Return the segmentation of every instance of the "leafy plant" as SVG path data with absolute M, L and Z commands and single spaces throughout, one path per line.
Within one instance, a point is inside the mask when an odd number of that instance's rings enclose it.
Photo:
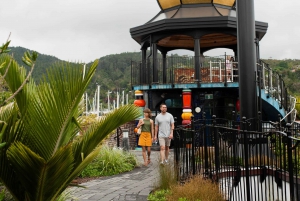
M 85 168 L 79 176 L 80 177 L 85 177 L 106 176 L 114 175 L 118 174 L 132 170 L 137 164 L 136 156 L 130 152 L 126 152 L 120 149 L 112 148 L 111 148 L 107 146 L 102 146 L 98 156 Z
M 57 199 L 54 201 L 64 201 L 69 200 L 73 201 L 78 200 L 78 199 L 72 196 L 72 192 L 70 190 L 66 189 L 63 193 L 59 195 Z
M 170 191 L 168 190 L 158 190 L 153 193 L 150 193 L 147 199 L 149 201 L 166 201 L 166 195 L 170 193 Z
M 39 85 L 36 85 L 34 81 L 26 75 L 25 69 L 17 64 L 9 55 L 3 54 L 0 57 L 0 72 L 3 76 L 6 72 L 4 79 L 13 94 L 14 102 L 6 104 L 0 108 L 0 120 L 7 125 L 3 132 L 0 143 L 7 142 L 0 153 L 0 179 L 14 198 L 16 200 L 29 201 L 41 201 L 56 200 L 63 191 L 67 188 L 69 184 L 98 154 L 100 150 L 99 143 L 110 133 L 115 129 L 123 124 L 136 118 L 140 115 L 137 107 L 133 105 L 129 105 L 122 107 L 89 126 L 85 131 L 81 129 L 79 116 L 81 115 L 83 110 L 82 99 L 84 93 L 95 71 L 98 64 L 97 60 L 91 65 L 83 79 L 82 68 L 77 67 L 72 69 L 69 64 L 60 65 L 58 64 L 50 69 Z M 27 64 L 33 66 L 35 61 L 35 55 L 31 54 L 25 58 Z M 76 138 L 78 131 L 82 131 L 82 136 Z

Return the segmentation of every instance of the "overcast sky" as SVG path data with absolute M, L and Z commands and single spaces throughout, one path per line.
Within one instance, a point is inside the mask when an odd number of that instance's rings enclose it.
M 140 47 L 131 37 L 129 31 L 130 28 L 141 25 L 145 23 L 157 14 L 160 10 L 156 0 L 50 0 L 1 0 L 0 7 L 0 44 L 4 43 L 11 31 L 11 46 L 19 46 L 34 50 L 44 54 L 55 56 L 62 60 L 84 62 L 89 62 L 106 55 L 126 52 L 139 51 Z M 267 22 L 269 26 L 267 33 L 262 40 L 260 44 L 261 57 L 266 59 L 271 57 L 275 59 L 300 59 L 300 26 L 298 21 L 300 18 L 300 0 L 273 1 L 269 0 L 255 0 L 255 18 L 259 21 Z

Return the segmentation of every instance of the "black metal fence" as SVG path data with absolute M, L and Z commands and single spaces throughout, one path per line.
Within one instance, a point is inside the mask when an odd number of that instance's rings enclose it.
M 221 57 L 212 57 L 203 59 L 198 76 L 201 80 L 196 80 L 195 63 L 195 57 L 167 57 L 167 59 L 159 58 L 153 63 L 153 61 L 149 59 L 148 60 L 136 62 L 137 61 L 132 61 L 131 69 L 132 77 L 132 85 L 149 85 L 154 83 L 165 84 L 190 83 L 194 83 L 198 81 L 203 83 L 220 82 L 238 82 L 238 62 L 230 62 L 226 63 L 225 59 Z
M 253 119 L 249 120 L 243 118 L 242 122 L 237 122 L 233 120 L 221 119 L 213 117 L 213 119 L 205 119 L 205 113 L 202 120 L 192 121 L 192 125 L 179 126 L 175 129 L 174 144 L 174 156 L 179 180 L 187 180 L 191 175 L 200 174 L 219 183 L 220 189 L 224 196 L 224 200 L 241 201 L 264 201 L 279 200 L 283 201 L 292 200 L 300 200 L 300 149 L 298 136 L 300 135 L 300 123 L 285 124 L 280 121 L 276 122 L 260 122 Z
M 284 108 L 288 109 L 290 102 L 289 104 L 290 98 L 289 100 L 287 89 L 281 75 L 275 72 L 270 68 L 268 64 L 261 60 L 260 61 L 257 65 L 257 68 L 258 76 L 260 79 L 258 83 L 259 84 L 261 89 L 265 89 L 265 93 L 266 93 L 268 97 L 272 97 L 277 100 L 282 108 Z

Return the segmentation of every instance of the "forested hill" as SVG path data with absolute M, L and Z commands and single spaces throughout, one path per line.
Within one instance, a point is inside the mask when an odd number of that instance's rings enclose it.
M 125 53 L 108 55 L 100 58 L 99 65 L 97 69 L 96 73 L 92 80 L 91 84 L 95 87 L 97 83 L 101 85 L 101 90 L 123 91 L 127 92 L 131 90 L 131 61 L 138 61 L 141 57 L 141 53 L 137 52 L 127 52 Z
M 264 60 L 269 66 L 273 70 L 279 74 L 283 79 L 285 83 L 285 85 L 288 89 L 291 95 L 293 95 L 299 97 L 300 95 L 300 60 L 298 59 L 288 59 L 280 60 L 272 59 L 268 59 Z
M 131 89 L 131 82 L 130 84 L 131 76 L 131 60 L 137 61 L 140 60 L 141 56 L 140 52 L 124 52 L 126 53 L 108 55 L 100 58 L 99 64 L 95 74 L 88 88 L 88 93 L 92 95 L 95 91 L 97 84 L 101 85 L 101 98 L 105 98 L 107 94 L 107 91 L 118 91 L 120 92 L 124 90 L 127 94 Z M 38 82 L 46 72 L 47 68 L 54 66 L 58 63 L 62 63 L 67 62 L 57 58 L 53 56 L 38 53 L 38 57 L 32 77 Z M 22 47 L 9 47 L 11 55 L 12 53 L 14 58 L 20 65 L 27 67 L 22 63 L 22 57 L 26 51 L 33 51 Z M 80 65 L 75 63 L 69 62 L 73 65 Z M 93 63 L 88 63 L 87 68 L 92 64 Z M 113 97 L 116 95 L 114 93 L 110 95 Z
M 126 53 L 108 55 L 100 58 L 99 65 L 93 78 L 88 90 L 89 94 L 94 94 L 97 84 L 101 85 L 101 96 L 103 99 L 107 95 L 107 91 L 118 91 L 120 92 L 124 90 L 126 93 L 131 90 L 130 82 L 131 78 L 131 61 L 141 61 L 141 52 L 124 52 Z M 278 72 L 282 76 L 285 81 L 286 86 L 292 94 L 300 96 L 300 60 L 290 59 L 281 60 L 271 59 L 263 59 L 274 71 Z M 46 55 L 39 53 L 38 59 L 36 65 L 33 75 L 34 79 L 37 81 L 46 73 L 46 69 L 52 66 L 57 62 L 66 62 L 59 59 L 53 56 Z M 27 49 L 20 47 L 10 47 L 12 53 L 19 64 L 23 65 L 22 60 L 23 53 L 29 49 Z M 76 65 L 75 63 L 71 63 L 72 65 Z M 91 66 L 91 63 L 86 65 Z M 115 96 L 114 93 L 110 95 Z
M 38 53 L 38 58 L 36 62 L 35 68 L 33 72 L 32 76 L 35 80 L 39 80 L 42 76 L 42 75 L 46 73 L 46 69 L 55 64 L 55 62 L 59 62 L 63 61 L 57 58 L 53 56 Z M 27 67 L 22 61 L 22 58 L 25 52 L 28 51 L 32 52 L 34 50 L 30 50 L 22 47 L 9 47 L 10 50 L 10 54 L 13 54 L 14 59 L 18 62 L 18 64 L 22 66 Z

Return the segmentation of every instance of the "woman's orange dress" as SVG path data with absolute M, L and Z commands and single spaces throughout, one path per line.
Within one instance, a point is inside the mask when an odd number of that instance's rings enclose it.
M 150 119 L 146 120 L 147 119 L 143 119 L 144 123 L 142 127 L 142 131 L 139 137 L 138 145 L 141 146 L 152 146 L 152 141 L 151 130 L 151 126 Z

